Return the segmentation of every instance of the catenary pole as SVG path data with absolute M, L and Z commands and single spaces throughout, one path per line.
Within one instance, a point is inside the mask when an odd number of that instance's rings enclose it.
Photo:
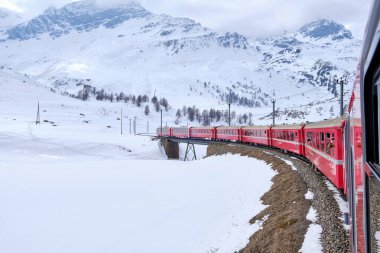
M 121 135 L 123 135 L 123 110 L 121 107 L 121 114 L 120 118 L 121 124 Z
M 276 100 L 275 99 L 271 99 L 273 100 L 271 101 L 273 105 L 273 109 L 272 116 L 273 121 L 272 125 L 275 126 L 275 106 Z

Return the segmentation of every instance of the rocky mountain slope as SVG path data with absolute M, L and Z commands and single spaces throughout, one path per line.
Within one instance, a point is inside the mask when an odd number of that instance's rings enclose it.
M 19 24 L 17 23 L 21 23 L 23 20 L 22 16 L 10 10 L 2 8 L 0 8 L 0 34 L 4 33 L 5 31 L 9 29 L 13 26 Z

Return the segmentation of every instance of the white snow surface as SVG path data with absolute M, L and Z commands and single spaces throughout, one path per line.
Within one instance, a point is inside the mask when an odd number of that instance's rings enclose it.
M 91 101 L 85 102 L 56 94 L 25 76 L 9 71 L 0 73 L 0 86 L 2 93 L 0 100 L 0 194 L 0 252 L 56 253 L 65 252 L 165 252 L 204 253 L 213 252 L 234 252 L 244 247 L 252 234 L 260 228 L 260 224 L 249 225 L 249 220 L 265 208 L 259 199 L 272 185 L 271 178 L 276 174 L 266 163 L 250 158 L 233 155 L 215 157 L 189 162 L 167 160 L 157 142 L 151 141 L 148 137 L 129 135 L 128 126 L 124 130 L 124 135 L 120 135 L 120 123 L 117 119 L 121 106 L 125 111 L 123 118 L 126 123 L 135 116 L 142 120 L 138 129 L 145 129 L 145 121 L 150 119 L 151 129 L 158 125 L 158 118 L 151 115 L 144 117 L 141 109 L 122 104 Z M 40 101 L 41 125 L 35 125 L 37 101 Z M 200 159 L 205 151 L 197 147 Z
M 308 229 L 307 233 L 305 236 L 304 242 L 300 252 L 309 253 L 318 253 L 323 252 L 323 249 L 320 240 L 320 236 L 322 232 L 322 228 L 320 225 L 316 224 L 311 224 Z
M 323 250 L 320 239 L 321 238 L 322 228 L 320 225 L 315 223 L 317 220 L 317 214 L 316 210 L 312 207 L 310 207 L 310 209 L 307 215 L 307 219 L 311 221 L 312 223 L 309 227 L 307 232 L 301 249 L 300 252 L 309 253 L 316 253 L 323 252 Z
M 0 200 L 4 207 L 1 211 L 0 252 L 95 252 L 99 250 L 103 252 L 174 252 L 205 252 L 212 247 L 220 249 L 220 252 L 230 252 L 244 246 L 253 229 L 248 222 L 253 213 L 258 213 L 264 206 L 260 204 L 260 196 L 270 188 L 270 179 L 274 174 L 264 162 L 237 156 L 212 157 L 205 160 L 189 163 L 161 160 L 135 160 L 129 155 L 107 153 L 108 146 L 71 143 L 61 143 L 53 140 L 35 139 L 19 135 L 2 134 L 0 139 L 3 144 L 0 157 L 1 165 L 1 191 Z
M 312 200 L 314 197 L 313 191 L 312 193 L 309 189 L 308 191 L 305 195 L 305 199 Z
M 248 158 L 236 156 L 214 157 L 199 161 L 189 163 L 173 161 L 95 159 L 81 158 L 66 159 L 50 156 L 39 156 L 39 161 L 24 161 L 8 163 L 7 154 L 1 156 L 0 201 L 3 207 L 0 212 L 1 229 L 0 252 L 208 252 L 213 248 L 223 252 L 231 252 L 241 249 L 248 243 L 248 239 L 259 227 L 249 225 L 249 219 L 264 208 L 259 199 L 270 187 L 270 179 L 275 173 L 263 162 Z
M 311 207 L 306 217 L 306 218 L 314 223 L 317 221 L 317 214 L 316 210 L 312 207 Z

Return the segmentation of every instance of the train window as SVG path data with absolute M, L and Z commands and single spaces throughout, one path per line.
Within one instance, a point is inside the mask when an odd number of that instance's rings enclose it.
M 294 133 L 292 131 L 290 134 L 290 140 L 293 141 L 294 141 Z
M 316 148 L 319 149 L 320 147 L 320 143 L 319 134 L 316 134 Z
M 331 150 L 333 147 L 333 143 L 331 138 L 331 134 L 330 133 L 326 133 L 326 153 L 330 155 L 331 155 Z
M 323 151 L 324 153 L 325 149 L 325 143 L 324 134 L 322 131 L 320 134 L 320 145 L 321 151 Z

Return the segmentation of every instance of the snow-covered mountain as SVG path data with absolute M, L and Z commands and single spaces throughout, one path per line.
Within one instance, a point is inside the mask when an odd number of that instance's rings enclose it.
M 195 104 L 202 109 L 211 107 L 224 108 L 230 94 L 235 105 L 242 104 L 236 111 L 249 112 L 264 121 L 268 120 L 271 109 L 270 99 L 276 98 L 279 109 L 278 116 L 284 119 L 295 117 L 295 121 L 332 117 L 339 113 L 335 78 L 343 76 L 348 80 L 346 89 L 348 98 L 357 65 L 361 41 L 353 38 L 351 32 L 332 20 L 321 19 L 304 25 L 299 31 L 263 40 L 254 40 L 233 32 L 220 33 L 204 27 L 192 20 L 151 13 L 135 1 L 109 7 L 100 6 L 93 0 L 83 0 L 65 6 L 60 9 L 51 8 L 32 20 L 12 27 L 1 35 L 0 52 L 0 64 L 33 78 L 37 81 L 54 89 L 76 94 L 86 86 L 117 93 L 157 95 L 168 98 L 173 108 L 180 108 L 184 105 L 190 106 Z
M 4 33 L 7 30 L 14 26 L 23 21 L 23 18 L 18 14 L 14 12 L 7 9 L 1 8 L 0 9 L 0 34 Z

